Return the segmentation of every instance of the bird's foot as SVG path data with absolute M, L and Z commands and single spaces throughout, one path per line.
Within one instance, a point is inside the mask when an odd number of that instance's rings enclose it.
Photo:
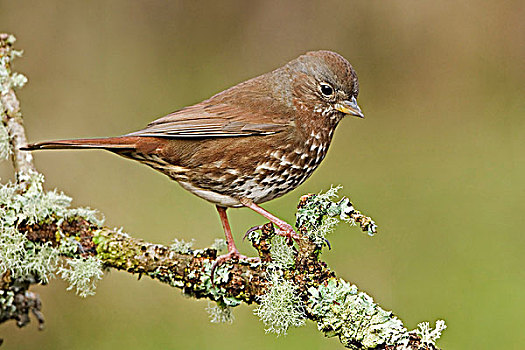
M 256 263 L 261 261 L 262 260 L 258 257 L 248 257 L 239 253 L 240 252 L 236 249 L 232 249 L 226 254 L 217 257 L 212 266 L 211 273 L 211 281 L 213 286 L 214 284 L 214 278 L 216 269 L 221 265 L 230 260 L 233 260 L 238 261 L 243 260 L 252 263 Z
M 293 240 L 297 241 L 300 237 L 295 231 L 291 225 L 285 222 L 281 222 L 278 224 L 274 223 L 275 226 L 277 226 L 275 230 L 275 234 L 285 237 L 291 242 Z M 243 238 L 244 241 L 251 233 L 263 229 L 265 225 L 256 225 L 258 226 L 251 227 L 245 234 Z
M 295 231 L 291 225 L 285 222 L 280 222 L 282 223 L 276 224 L 277 228 L 275 232 L 276 232 L 276 234 L 287 238 L 289 241 L 293 240 L 297 241 L 301 238 L 300 237 Z

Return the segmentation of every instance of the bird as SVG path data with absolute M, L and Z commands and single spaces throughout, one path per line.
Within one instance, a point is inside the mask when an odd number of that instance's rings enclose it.
M 289 193 L 309 178 L 325 157 L 338 124 L 346 116 L 365 117 L 357 103 L 359 88 L 357 75 L 351 64 L 341 55 L 332 51 L 320 50 L 305 53 L 274 70 L 240 83 L 196 104 L 182 108 L 148 124 L 144 129 L 115 137 L 47 141 L 30 144 L 20 149 L 28 151 L 50 149 L 102 149 L 147 165 L 176 181 L 184 189 L 216 206 L 227 242 L 228 252 L 215 258 L 214 267 L 231 259 L 249 259 L 240 253 L 235 244 L 226 212 L 228 208 L 248 207 L 275 224 L 275 233 L 293 239 L 299 238 L 291 225 L 264 209 L 259 205 Z

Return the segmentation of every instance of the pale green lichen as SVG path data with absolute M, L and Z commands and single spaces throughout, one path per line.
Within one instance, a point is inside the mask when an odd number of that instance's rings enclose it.
M 229 281 L 230 277 L 230 271 L 232 268 L 232 266 L 228 264 L 222 264 L 217 267 L 214 272 L 214 279 L 212 284 L 211 273 L 214 262 L 207 260 L 203 260 L 203 272 L 200 276 L 200 283 L 194 286 L 195 290 L 208 293 L 212 296 L 213 300 L 220 300 L 225 294 L 224 289 L 217 287 L 218 285 L 225 284 Z M 235 299 L 236 300 L 230 300 L 224 302 L 230 306 L 235 306 L 239 305 L 242 301 Z M 195 271 L 191 271 L 187 278 L 194 278 L 190 275 Z
M 178 253 L 185 254 L 189 254 L 193 252 L 192 248 L 194 244 L 195 241 L 192 239 L 191 241 L 187 242 L 182 239 L 180 240 L 176 238 L 174 238 L 170 246 L 170 250 L 171 250 Z
M 293 245 L 289 245 L 287 238 L 280 236 L 275 236 L 271 238 L 270 247 L 270 252 L 271 260 L 266 267 L 268 275 L 269 287 L 265 294 L 259 297 L 260 305 L 253 311 L 265 325 L 265 331 L 279 335 L 286 334 L 290 326 L 300 327 L 305 323 L 306 316 L 304 312 L 304 306 L 302 301 L 298 294 L 297 288 L 292 281 L 285 278 L 286 271 L 292 268 L 295 264 L 295 258 L 296 252 Z
M 241 304 L 243 300 L 230 296 L 226 296 L 226 289 L 220 286 L 227 284 L 230 279 L 230 272 L 233 266 L 229 264 L 223 264 L 215 268 L 213 284 L 211 277 L 211 272 L 214 262 L 206 259 L 202 261 L 203 267 L 202 271 L 192 270 L 185 276 L 186 280 L 197 280 L 193 283 L 185 282 L 180 279 L 173 276 L 168 276 L 167 278 L 172 286 L 183 287 L 182 291 L 184 295 L 192 296 L 196 295 L 209 297 L 212 300 L 230 307 L 234 307 Z M 162 272 L 153 272 L 152 277 L 158 278 L 165 280 L 167 276 L 161 276 Z M 195 249 L 194 254 L 198 254 L 199 251 Z
M 317 320 L 319 330 L 323 331 L 326 336 L 338 336 L 344 346 L 354 349 L 368 349 L 384 344 L 388 345 L 395 344 L 399 341 L 408 338 L 408 332 L 400 320 L 389 311 L 385 311 L 375 303 L 372 298 L 363 292 L 359 292 L 356 286 L 342 280 L 333 278 L 326 285 L 322 285 L 317 288 L 311 287 L 308 291 L 310 296 L 307 305 L 308 310 Z M 353 344 L 362 344 L 363 347 L 357 347 Z
M 206 310 L 208 313 L 210 318 L 210 322 L 215 323 L 233 323 L 234 318 L 232 308 L 221 301 L 215 303 L 210 301 L 209 300 Z
M 214 273 L 214 279 L 212 284 L 211 275 L 211 271 L 213 266 L 213 262 L 208 260 L 202 260 L 203 267 L 202 271 L 192 270 L 185 276 L 186 282 L 181 277 L 177 277 L 165 271 L 156 271 L 150 275 L 153 277 L 166 281 L 171 285 L 175 287 L 182 287 L 183 294 L 189 296 L 194 296 L 207 297 L 216 303 L 214 306 L 211 301 L 206 309 L 210 315 L 210 321 L 214 323 L 225 322 L 233 322 L 233 315 L 232 308 L 241 304 L 242 300 L 232 296 L 226 296 L 227 292 L 225 288 L 220 286 L 227 284 L 230 279 L 230 272 L 233 267 L 229 264 L 223 264 L 217 267 Z M 199 254 L 199 250 L 195 250 L 193 254 Z M 195 280 L 195 282 L 188 282 L 188 280 Z
M 95 294 L 96 283 L 103 278 L 102 262 L 98 259 L 94 257 L 86 257 L 88 258 L 69 259 L 65 261 L 65 266 L 60 266 L 57 273 L 66 281 L 70 284 L 67 290 L 75 288 L 78 295 L 82 297 L 86 297 Z
M 14 278 L 29 279 L 34 279 L 46 283 L 53 277 L 53 273 L 56 269 L 59 261 L 59 251 L 51 246 L 49 243 L 41 244 L 31 242 L 21 233 L 17 231 L 14 227 L 5 225 L 0 226 L 0 276 L 9 270 Z
M 55 190 L 46 192 L 43 188 L 44 178 L 42 174 L 34 172 L 30 174 L 23 174 L 20 176 L 21 180 L 30 184 L 26 191 L 21 192 L 16 184 L 10 183 L 0 186 L 0 212 L 2 223 L 12 226 L 17 223 L 24 222 L 28 224 L 40 223 L 53 216 L 58 218 L 69 219 L 77 216 L 82 217 L 96 225 L 102 225 L 104 220 L 97 211 L 87 208 L 70 208 L 72 199 L 63 193 Z
M 271 285 L 266 293 L 260 297 L 260 304 L 253 312 L 259 317 L 266 327 L 265 331 L 281 335 L 286 334 L 290 326 L 298 327 L 304 325 L 306 317 L 303 303 L 298 295 L 296 287 L 292 282 L 283 278 L 279 270 L 275 270 L 271 273 L 270 280 Z
M 274 236 L 271 241 L 270 254 L 272 259 L 268 265 L 269 269 L 275 268 L 283 270 L 289 269 L 293 267 L 295 263 L 295 252 L 293 246 L 287 244 L 287 238 L 280 236 Z
M 401 321 L 390 311 L 386 311 L 374 302 L 372 297 L 363 292 L 359 292 L 356 286 L 344 281 L 333 278 L 326 285 L 322 285 L 317 288 L 312 287 L 308 290 L 309 298 L 307 305 L 308 312 L 316 318 L 319 330 L 323 331 L 327 337 L 338 336 L 343 344 L 352 349 L 371 349 L 381 345 L 408 344 L 409 333 Z M 427 345 L 435 345 L 435 341 L 440 337 L 441 333 L 446 327 L 443 321 L 438 321 L 435 331 L 431 331 L 428 323 L 420 324 L 420 329 L 415 331 Z M 354 344 L 363 345 L 359 347 Z
M 76 258 L 79 251 L 82 247 L 75 237 L 68 237 L 63 234 L 59 228 L 56 234 L 59 241 L 59 245 L 58 247 L 61 256 Z
M 442 333 L 447 327 L 443 320 L 437 320 L 435 329 L 431 329 L 429 322 L 423 322 L 418 324 L 418 328 L 413 331 L 420 337 L 423 344 L 430 345 L 435 345 L 436 341 L 440 338 Z
M 72 199 L 57 191 L 44 192 L 43 187 L 44 177 L 38 172 L 20 176 L 29 185 L 24 192 L 17 184 L 9 183 L 0 185 L 0 275 L 9 270 L 14 278 L 25 280 L 35 280 L 39 282 L 46 283 L 58 273 L 72 284 L 69 288 L 77 288 L 77 292 L 81 295 L 93 295 L 94 283 L 102 273 L 98 260 L 94 258 L 84 260 L 80 258 L 66 260 L 65 264 L 68 268 L 59 265 L 64 256 L 73 257 L 79 248 L 78 242 L 74 238 L 64 236 L 58 227 L 56 234 L 58 245 L 53 246 L 51 242 L 41 243 L 32 242 L 22 233 L 18 231 L 18 224 L 42 224 L 49 220 L 55 220 L 59 228 L 62 221 L 75 217 L 82 217 L 96 225 L 103 223 L 97 212 L 86 208 L 69 208 Z
M 355 209 L 349 199 L 345 197 L 337 201 L 333 201 L 338 197 L 338 192 L 342 187 L 332 187 L 326 192 L 313 195 L 305 196 L 304 201 L 296 213 L 296 227 L 301 228 L 310 239 L 316 244 L 320 246 L 326 244 L 326 236 L 333 231 L 335 227 L 340 221 L 344 221 L 352 225 L 360 225 L 362 230 L 366 232 L 370 235 L 376 234 L 377 227 L 373 220 L 363 215 Z

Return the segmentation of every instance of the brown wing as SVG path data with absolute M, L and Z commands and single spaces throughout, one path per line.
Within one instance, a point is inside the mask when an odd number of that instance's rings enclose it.
M 262 75 L 240 84 L 222 92 L 198 104 L 184 108 L 154 121 L 149 124 L 145 129 L 131 133 L 125 136 L 143 136 L 177 138 L 197 138 L 230 137 L 273 134 L 286 130 L 293 122 L 290 118 L 290 114 L 285 103 L 268 88 Z

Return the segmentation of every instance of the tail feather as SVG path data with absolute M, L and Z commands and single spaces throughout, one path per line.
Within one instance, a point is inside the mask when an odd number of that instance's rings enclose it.
M 34 143 L 20 148 L 21 150 L 28 151 L 46 149 L 103 149 L 112 151 L 115 150 L 132 150 L 137 148 L 137 137 L 111 137 L 109 138 L 79 139 L 61 140 L 49 141 Z

